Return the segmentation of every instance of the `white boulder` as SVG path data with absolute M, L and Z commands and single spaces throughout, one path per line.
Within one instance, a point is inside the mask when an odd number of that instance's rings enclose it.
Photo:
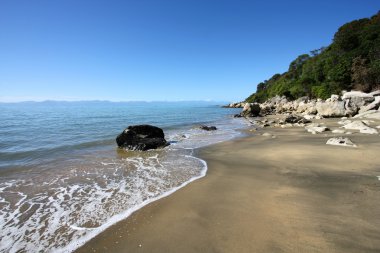
M 342 99 L 344 100 L 346 112 L 347 115 L 355 115 L 362 107 L 366 106 L 375 100 L 375 99 L 373 95 L 358 91 L 350 91 L 352 92 L 347 92 L 343 94 Z
M 336 138 L 331 138 L 325 143 L 328 145 L 347 146 L 345 147 L 357 147 L 351 140 L 345 137 L 334 137 Z
M 376 134 L 379 132 L 375 129 L 370 127 L 362 121 L 354 121 L 350 123 L 344 125 L 343 128 L 353 130 L 358 130 L 361 132 L 359 133 L 372 134 Z
M 309 125 L 304 128 L 308 131 L 307 132 L 313 133 L 311 134 L 321 133 L 329 130 L 329 128 L 325 126 L 323 126 L 317 123 L 313 123 Z
M 318 115 L 325 117 L 341 117 L 346 115 L 346 111 L 345 109 L 344 102 L 342 101 L 336 101 L 334 102 L 317 102 L 316 105 L 316 109 L 318 113 Z
M 332 130 L 332 133 L 337 134 L 343 134 L 346 132 L 344 130 L 340 129 L 336 129 Z
M 302 116 L 307 120 L 315 119 L 316 117 L 316 115 L 311 115 L 307 114 Z

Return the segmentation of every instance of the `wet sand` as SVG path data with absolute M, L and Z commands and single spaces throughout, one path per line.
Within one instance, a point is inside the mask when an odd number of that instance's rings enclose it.
M 207 161 L 208 165 L 207 175 L 172 194 L 141 209 L 125 220 L 113 226 L 93 239 L 76 252 L 154 252 L 158 253 L 219 252 L 380 252 L 380 182 L 377 177 L 380 173 L 380 135 L 355 134 L 348 137 L 359 146 L 355 148 L 325 145 L 328 138 L 335 135 L 331 133 L 314 135 L 306 132 L 302 127 L 293 128 L 270 128 L 263 131 L 273 134 L 275 138 L 262 136 L 260 132 L 250 132 L 247 137 L 211 146 L 200 150 L 198 156 Z

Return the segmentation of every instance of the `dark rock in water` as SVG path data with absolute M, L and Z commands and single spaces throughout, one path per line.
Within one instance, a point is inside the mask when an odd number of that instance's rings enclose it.
M 148 125 L 133 125 L 135 126 L 130 126 L 124 130 L 121 134 L 118 135 L 116 139 L 117 145 L 121 148 L 125 148 L 131 150 L 140 150 L 145 151 L 145 150 L 161 148 L 170 145 L 164 138 L 164 133 L 162 129 L 154 126 Z
M 203 125 L 199 127 L 200 129 L 208 131 L 213 131 L 218 129 L 214 126 L 207 126 Z
M 239 118 L 244 117 L 240 114 L 236 114 L 232 117 L 237 118 Z

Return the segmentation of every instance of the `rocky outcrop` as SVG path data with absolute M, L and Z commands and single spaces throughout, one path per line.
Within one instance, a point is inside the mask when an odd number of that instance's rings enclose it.
M 243 108 L 246 103 L 244 102 L 234 102 L 236 103 L 231 103 L 225 106 L 222 107 L 226 108 Z
M 357 146 L 348 138 L 338 136 L 346 135 L 346 136 L 359 133 L 364 134 L 379 135 L 380 127 L 378 120 L 380 120 L 380 91 L 366 93 L 353 91 L 351 92 L 346 92 L 341 96 L 335 94 L 326 100 L 318 99 L 311 99 L 304 97 L 293 101 L 289 101 L 284 97 L 277 96 L 272 98 L 261 104 L 253 103 L 246 103 L 240 116 L 261 116 L 256 118 L 246 118 L 254 127 L 249 131 L 271 130 L 271 128 L 279 128 L 302 127 L 308 132 L 314 134 L 319 134 L 325 137 L 328 145 L 333 145 L 351 147 Z M 276 138 L 269 132 L 263 132 L 261 136 Z M 338 118 L 342 120 L 331 120 L 319 121 L 325 117 Z M 337 123 L 342 126 L 336 126 Z M 299 129 L 296 133 L 300 133 Z M 279 134 L 278 138 L 282 137 Z
M 122 133 L 117 136 L 116 140 L 117 144 L 120 148 L 124 148 L 130 150 L 138 150 L 145 151 L 145 150 L 161 148 L 166 146 L 170 144 L 164 139 L 164 133 L 162 129 L 154 126 L 148 125 L 133 125 L 135 126 L 130 126 L 125 129 Z
M 261 109 L 260 114 L 264 116 L 265 115 L 274 114 L 283 113 L 285 109 L 283 107 L 288 101 L 285 96 L 279 97 L 281 96 L 275 96 L 265 102 L 259 105 Z
M 242 116 L 249 117 L 255 117 L 260 115 L 260 113 L 261 109 L 259 104 L 257 103 L 246 103 L 241 113 Z
M 317 114 L 316 101 L 314 100 L 310 100 L 312 101 L 304 102 L 302 101 L 298 104 L 297 113 L 301 113 L 309 115 L 313 115 Z
M 209 126 L 203 125 L 199 127 L 201 130 L 210 131 L 214 131 L 218 129 L 214 126 Z
M 346 92 L 342 95 L 342 99 L 346 102 L 345 103 L 346 114 L 352 116 L 358 113 L 361 108 L 364 107 L 374 101 L 375 99 L 373 95 L 358 91 L 352 91 L 350 92 Z
M 310 115 L 317 115 L 317 117 L 333 117 L 354 116 L 359 113 L 362 114 L 368 111 L 377 110 L 380 112 L 380 90 L 368 93 L 357 91 L 343 92 L 342 96 L 334 94 L 329 98 L 325 100 L 319 99 L 311 99 L 307 97 L 302 97 L 294 101 L 290 101 L 284 96 L 275 96 L 260 104 L 256 103 L 232 103 L 226 107 L 243 107 L 243 109 L 239 116 L 248 117 L 263 116 L 275 114 L 289 114 Z M 380 117 L 380 115 L 374 114 L 374 118 Z

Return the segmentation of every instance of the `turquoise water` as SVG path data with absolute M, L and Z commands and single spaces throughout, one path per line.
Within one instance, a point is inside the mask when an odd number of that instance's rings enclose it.
M 136 102 L 122 103 L 100 102 L 44 102 L 37 103 L 0 104 L 0 252 L 35 251 L 57 251 L 68 252 L 73 250 L 114 223 L 127 217 L 130 213 L 155 200 L 167 195 L 190 182 L 205 175 L 207 168 L 206 163 L 193 155 L 194 149 L 218 142 L 233 138 L 240 134 L 237 130 L 246 127 L 246 121 L 232 117 L 239 109 L 221 109 L 220 104 L 204 102 Z M 166 139 L 173 144 L 165 149 L 145 152 L 133 152 L 116 149 L 115 137 L 129 125 L 152 124 L 164 129 Z M 197 128 L 201 124 L 214 125 L 219 128 L 214 132 L 201 131 Z

